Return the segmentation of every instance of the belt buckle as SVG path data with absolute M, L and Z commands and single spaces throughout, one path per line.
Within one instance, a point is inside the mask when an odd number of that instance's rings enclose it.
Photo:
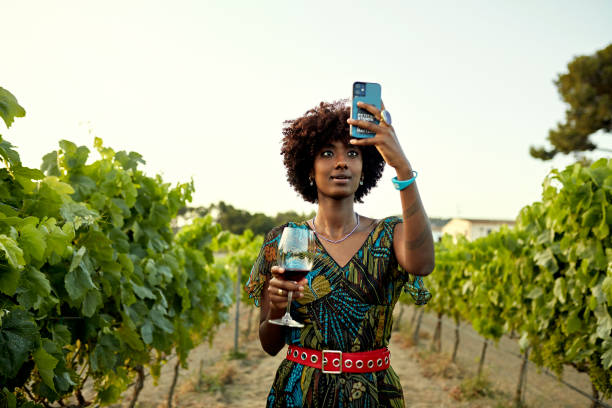
M 342 373 L 342 367 L 343 361 L 342 351 L 336 350 L 322 350 L 322 364 L 321 368 L 323 373 L 338 374 Z M 325 370 L 326 362 L 329 362 L 332 367 L 336 367 L 338 370 Z M 339 356 L 331 360 L 331 361 L 327 359 L 326 354 L 335 354 Z M 333 364 L 337 361 L 338 364 Z

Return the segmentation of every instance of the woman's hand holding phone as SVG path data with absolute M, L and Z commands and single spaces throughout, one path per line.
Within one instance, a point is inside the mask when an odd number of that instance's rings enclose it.
M 405 155 L 394 130 L 392 126 L 382 122 L 376 124 L 372 122 L 350 118 L 347 122 L 351 125 L 364 129 L 375 134 L 375 137 L 359 139 L 354 138 L 350 140 L 350 143 L 357 146 L 375 146 L 387 164 L 397 170 L 398 179 L 407 179 L 412 177 L 412 170 L 409 162 Z M 376 118 L 380 121 L 381 115 L 381 110 L 375 106 L 361 102 L 357 102 L 357 106 L 368 111 Z M 382 110 L 386 109 L 381 101 Z

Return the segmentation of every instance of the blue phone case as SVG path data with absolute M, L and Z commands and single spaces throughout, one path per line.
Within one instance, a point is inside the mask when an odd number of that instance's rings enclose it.
M 361 101 L 375 106 L 379 109 L 381 109 L 381 87 L 379 83 L 355 82 L 353 84 L 351 111 L 351 118 L 361 120 L 365 120 L 379 124 L 379 122 L 369 111 L 357 107 L 357 102 Z M 374 137 L 376 134 L 355 126 L 351 126 L 351 137 L 358 138 L 367 138 Z

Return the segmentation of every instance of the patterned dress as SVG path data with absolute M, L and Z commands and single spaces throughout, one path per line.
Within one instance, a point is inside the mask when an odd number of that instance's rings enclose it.
M 312 269 L 306 277 L 308 285 L 304 287 L 303 297 L 292 302 L 291 312 L 294 319 L 305 324 L 304 328 L 285 328 L 286 343 L 318 350 L 328 349 L 349 352 L 368 351 L 387 347 L 391 334 L 393 309 L 403 289 L 409 292 L 417 304 L 425 304 L 429 299 L 431 294 L 423 287 L 421 278 L 408 274 L 399 265 L 395 257 L 392 245 L 394 226 L 403 220 L 396 217 L 389 217 L 379 222 L 370 233 L 360 248 L 345 266 L 338 265 L 317 239 L 317 255 Z M 370 373 L 356 373 L 324 374 L 320 369 L 310 367 L 285 359 L 279 367 L 267 401 L 267 407 L 404 407 L 403 392 L 397 375 L 391 367 L 382 371 Z M 270 268 L 275 265 L 278 242 L 284 226 L 309 228 L 305 221 L 298 224 L 290 223 L 275 228 L 268 233 L 257 260 L 252 269 L 246 289 L 258 306 L 265 280 L 271 276 Z

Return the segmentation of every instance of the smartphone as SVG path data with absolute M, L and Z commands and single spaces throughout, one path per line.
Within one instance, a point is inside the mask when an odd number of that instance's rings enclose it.
M 364 109 L 357 107 L 357 102 L 361 101 L 375 106 L 379 109 L 381 109 L 381 87 L 379 83 L 359 82 L 354 82 L 352 92 L 351 115 L 351 119 L 364 120 L 379 124 L 379 122 L 371 113 Z M 367 138 L 374 137 L 376 134 L 369 131 L 352 125 L 350 127 L 350 135 L 354 138 Z

